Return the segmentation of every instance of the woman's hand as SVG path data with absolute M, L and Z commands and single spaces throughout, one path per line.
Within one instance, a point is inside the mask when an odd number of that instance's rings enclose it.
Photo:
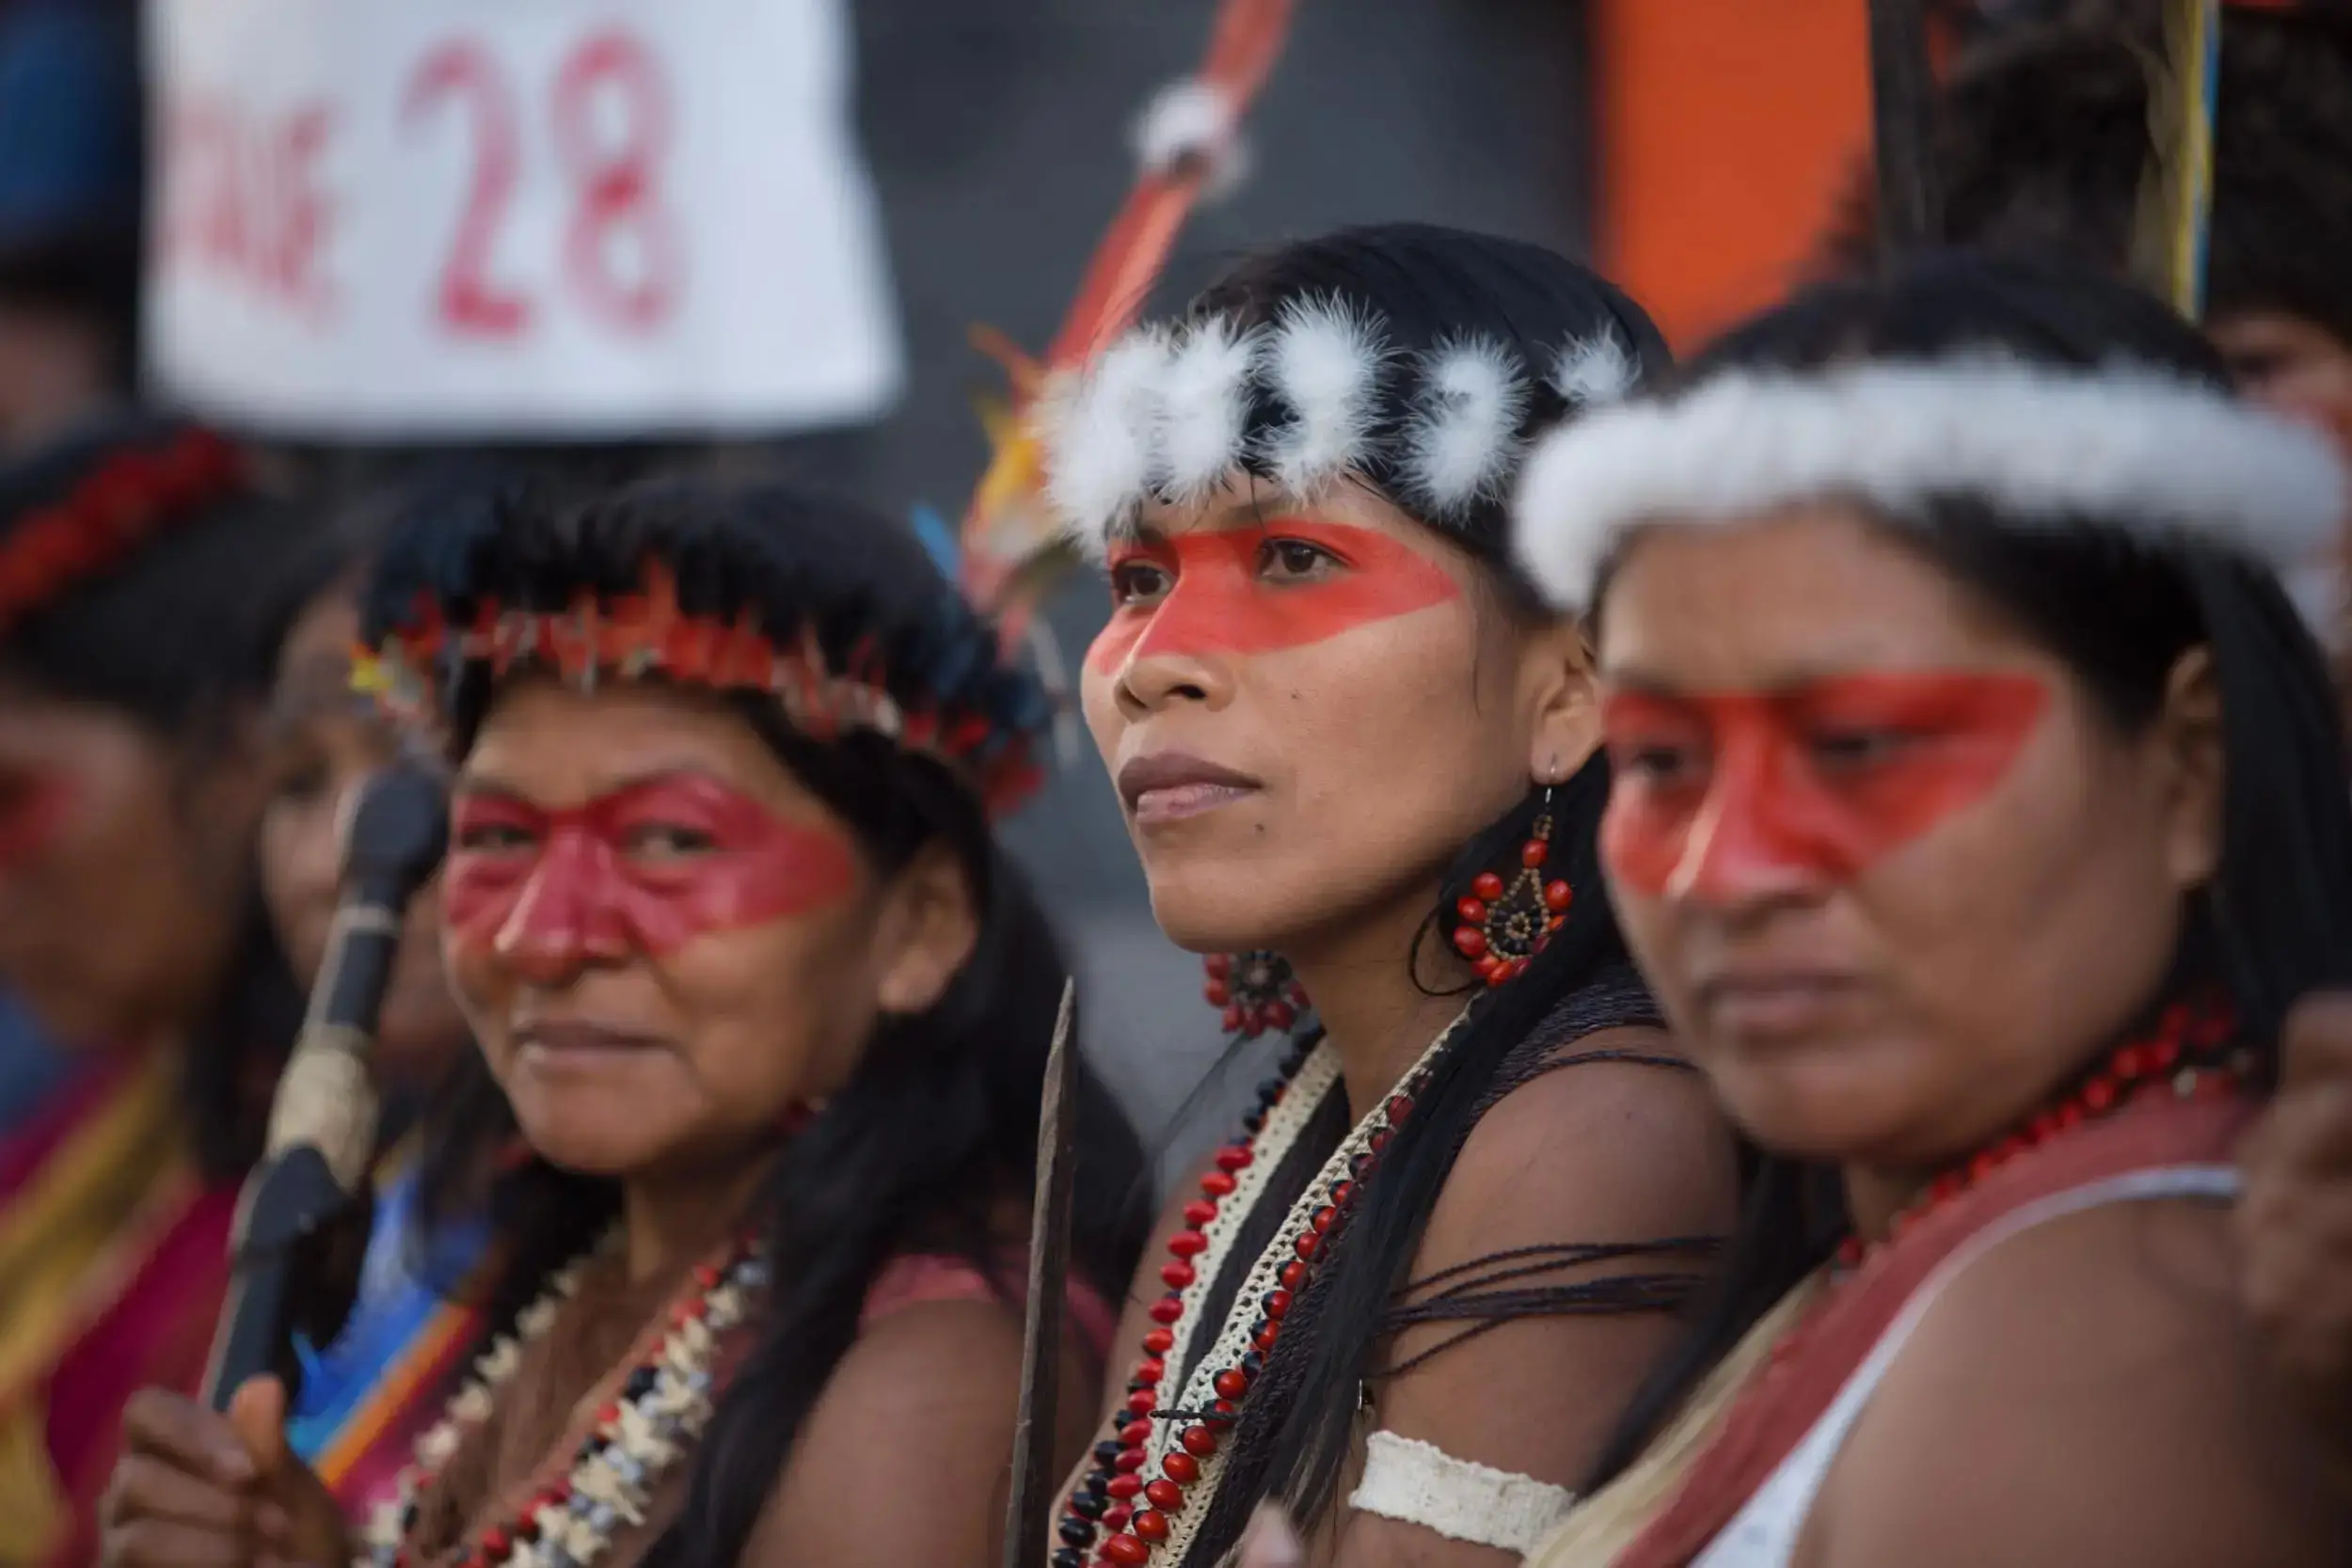
M 102 1560 L 107 1568 L 271 1568 L 275 1565 L 342 1568 L 353 1555 L 340 1508 L 323 1481 L 287 1449 L 284 1433 L 286 1393 L 279 1380 L 263 1376 L 240 1386 L 225 1417 L 186 1397 L 149 1388 L 133 1397 L 124 1412 L 124 1449 L 101 1506 Z
M 2307 999 L 2290 1014 L 2283 1030 L 2281 1085 L 2263 1123 L 2239 1152 L 2247 1187 L 2235 1212 L 2243 1298 L 2292 1397 L 2332 1448 L 2333 1467 L 2347 1496 L 2352 1496 L 2352 997 L 2333 994 Z

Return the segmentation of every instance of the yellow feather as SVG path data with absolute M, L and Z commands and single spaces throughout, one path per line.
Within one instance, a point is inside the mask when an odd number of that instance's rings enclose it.
M 2148 58 L 2148 115 L 2152 151 L 2138 198 L 2133 261 L 2135 277 L 2192 320 L 2201 315 L 2213 178 L 2213 133 L 2219 29 L 2219 0 L 2164 0 L 2162 47 Z

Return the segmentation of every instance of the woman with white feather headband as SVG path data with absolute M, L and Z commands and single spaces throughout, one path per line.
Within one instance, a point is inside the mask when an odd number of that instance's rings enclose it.
M 1612 1451 L 1649 1450 L 1532 1557 L 1543 1568 L 2135 1563 L 2149 1568 L 2340 1564 L 2352 1529 L 2236 1306 L 2230 1231 L 2236 1141 L 2274 1086 L 2282 1022 L 2297 1000 L 2352 978 L 2352 800 L 2325 661 L 2278 577 L 2344 515 L 2347 478 L 2322 438 L 2238 402 L 2217 355 L 2186 322 L 2121 284 L 2023 263 L 1948 257 L 1806 294 L 1730 335 L 1659 391 L 1551 436 L 1530 461 L 1518 494 L 1518 546 L 1552 602 L 1591 627 L 1613 787 L 1598 839 L 1605 876 L 1642 970 L 1733 1118 L 1767 1153 L 1754 1214 L 1812 1190 L 1824 1221 L 1805 1241 L 1741 1229 L 1696 1331 L 1638 1399 Z
M 1585 649 L 1574 625 L 1547 613 L 1507 553 L 1505 499 L 1532 434 L 1617 397 L 1666 357 L 1653 325 L 1606 281 L 1536 246 L 1451 230 L 1398 226 L 1336 234 L 1257 258 L 1209 289 L 1172 325 L 1140 328 L 1046 404 L 1048 488 L 1075 537 L 1108 565 L 1114 610 L 1086 660 L 1085 705 L 1170 938 L 1210 957 L 1210 997 L 1233 1033 L 1291 1036 L 1235 1140 L 1175 1194 L 1123 1325 L 1136 1370 L 1060 1506 L 1054 1568 L 1216 1562 L 1264 1498 L 1291 1509 L 1317 1562 L 1486 1565 L 1525 1548 L 1566 1509 L 1617 1409 L 1669 1342 L 1737 1209 L 1735 1145 L 1632 973 L 1593 867 L 1592 835 L 1605 787 Z

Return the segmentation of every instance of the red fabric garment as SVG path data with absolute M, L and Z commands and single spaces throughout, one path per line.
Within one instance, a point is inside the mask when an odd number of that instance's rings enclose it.
M 153 1386 L 198 1393 L 228 1281 L 228 1243 L 239 1193 L 234 1184 L 194 1192 L 177 1217 L 163 1227 L 122 1291 L 66 1350 L 47 1382 L 49 1450 L 72 1506 L 72 1533 L 48 1568 L 84 1568 L 97 1560 L 96 1510 L 119 1453 L 122 1407 L 136 1389 Z
M 1878 1249 L 1853 1276 L 1832 1289 L 1732 1406 L 1666 1506 L 1613 1563 L 1612 1568 L 1683 1568 L 1709 1544 L 1816 1424 L 1915 1291 L 1947 1259 L 1979 1233 L 2026 1205 L 2069 1189 L 2146 1169 L 2187 1164 L 2225 1164 L 2259 1107 L 2239 1100 L 2179 1100 L 2164 1094 L 2135 1101 L 2118 1112 L 2013 1158 L 1971 1190 L 1931 1210 L 1893 1243 Z
M 137 1065 L 135 1061 L 101 1056 L 78 1066 L 26 1121 L 0 1142 L 0 1206 L 11 1202 L 70 1134 L 118 1088 Z
M 119 1457 L 121 1411 L 134 1390 L 151 1386 L 194 1392 L 199 1386 L 227 1281 L 227 1247 L 238 1194 L 233 1184 L 206 1189 L 173 1148 L 147 1146 L 152 1171 L 126 1196 L 124 1216 L 85 1266 L 55 1345 L 20 1363 L 15 1380 L 0 1392 L 0 1418 L 31 1415 L 45 1449 L 67 1533 L 42 1568 L 81 1568 L 96 1560 L 95 1511 Z M 0 1207 L 44 1201 L 40 1189 L 55 1161 L 73 1158 L 80 1138 L 134 1097 L 156 1092 L 154 1059 L 137 1053 L 92 1053 L 33 1118 L 0 1144 Z M 77 1242 L 91 1239 L 75 1228 L 63 1233 Z
M 910 1254 L 894 1257 L 884 1266 L 869 1289 L 861 1322 L 861 1329 L 896 1310 L 925 1302 L 953 1300 L 1003 1300 L 1005 1291 L 967 1259 L 954 1255 Z M 1117 1326 L 1117 1314 L 1100 1292 L 1074 1277 L 1065 1285 L 1069 1320 L 1089 1354 L 1097 1358 L 1106 1355 Z M 1009 1277 L 1018 1289 L 1026 1286 L 1026 1256 L 1008 1258 Z

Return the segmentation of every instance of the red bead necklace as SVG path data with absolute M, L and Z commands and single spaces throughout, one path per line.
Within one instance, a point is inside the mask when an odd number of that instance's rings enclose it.
M 1188 1491 L 1203 1477 L 1202 1462 L 1216 1454 L 1281 1334 L 1283 1319 L 1343 1229 L 1363 1182 L 1373 1175 L 1396 1126 L 1408 1117 L 1427 1064 L 1391 1095 L 1361 1152 L 1349 1161 L 1346 1177 L 1330 1184 L 1279 1273 L 1279 1286 L 1261 1296 L 1244 1356 L 1217 1371 L 1212 1383 L 1216 1398 L 1207 1412 L 1183 1412 L 1162 1408 L 1160 1386 L 1168 1378 L 1184 1310 L 1183 1291 L 1198 1278 L 1196 1260 L 1210 1247 L 1205 1228 L 1219 1217 L 1220 1203 L 1235 1191 L 1237 1174 L 1251 1165 L 1267 1114 L 1283 1101 L 1307 1055 L 1295 1049 L 1279 1064 L 1279 1074 L 1260 1085 L 1257 1106 L 1243 1119 L 1243 1136 L 1217 1150 L 1194 1199 L 1182 1212 L 1186 1227 L 1169 1239 L 1161 1275 L 1168 1291 L 1148 1309 L 1153 1325 L 1143 1340 L 1145 1356 L 1132 1370 L 1127 1396 L 1063 1507 L 1052 1568 L 1088 1568 L 1089 1546 L 1097 1568 L 1140 1568 L 1170 1533 L 1169 1517 L 1186 1508 Z M 1156 1478 L 1144 1476 L 1154 1419 L 1184 1422 Z
M 2083 1082 L 2038 1113 L 2012 1132 L 1939 1172 L 1911 1204 L 1895 1215 L 1884 1242 L 1869 1242 L 1851 1234 L 1839 1246 L 1836 1262 L 1849 1273 L 1916 1225 L 1923 1216 L 1976 1187 L 1994 1171 L 2023 1154 L 2089 1121 L 2106 1116 L 2151 1087 L 2167 1081 L 2180 1098 L 2217 1098 L 2239 1092 L 2249 1065 L 2239 1053 L 2217 1059 L 2214 1055 L 2235 1038 L 2235 1018 L 2220 1002 L 2207 999 L 2168 1006 L 2149 1033 L 2120 1047 Z

